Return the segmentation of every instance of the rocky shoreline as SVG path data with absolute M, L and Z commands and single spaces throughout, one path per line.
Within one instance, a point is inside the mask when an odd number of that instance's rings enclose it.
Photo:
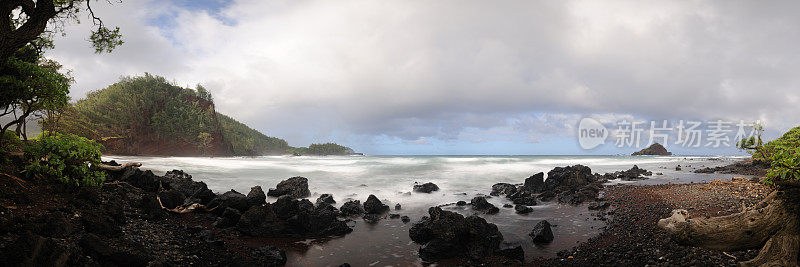
M 696 247 L 682 246 L 673 241 L 655 225 L 658 220 L 669 216 L 673 209 L 681 208 L 689 210 L 693 216 L 723 216 L 741 211 L 743 206 L 754 206 L 773 189 L 746 179 L 735 179 L 731 181 L 714 181 L 710 183 L 698 184 L 648 185 L 642 186 L 620 185 L 608 186 L 605 190 L 605 196 L 611 205 L 611 210 L 598 212 L 596 216 L 607 216 L 611 218 L 606 229 L 598 236 L 593 238 L 570 251 L 561 251 L 557 258 L 545 259 L 535 259 L 532 264 L 547 266 L 642 266 L 646 265 L 655 266 L 738 266 L 737 262 L 752 259 L 758 254 L 758 250 L 737 251 L 724 252 Z
M 56 183 L 39 181 L 21 185 L 4 179 L 0 199 L 0 265 L 119 265 L 132 266 L 155 265 L 282 265 L 287 263 L 285 238 L 311 240 L 345 235 L 352 232 L 352 220 L 358 216 L 371 225 L 385 219 L 400 219 L 403 223 L 414 222 L 406 234 L 420 246 L 418 255 L 424 261 L 454 262 L 461 265 L 537 263 L 543 265 L 583 264 L 624 257 L 632 264 L 650 264 L 655 253 L 674 257 L 676 247 L 647 243 L 658 234 L 653 221 L 664 217 L 672 208 L 687 208 L 688 202 L 703 215 L 716 216 L 734 212 L 743 202 L 751 204 L 763 196 L 764 187 L 747 181 L 722 182 L 716 181 L 709 184 L 649 186 L 603 186 L 608 180 L 617 179 L 627 181 L 645 179 L 653 173 L 635 166 L 629 170 L 603 174 L 592 173 L 587 166 L 576 165 L 552 169 L 544 180 L 544 173 L 537 173 L 520 184 L 494 184 L 488 196 L 477 196 L 470 202 L 443 205 L 468 206 L 474 215 L 467 216 L 433 206 L 423 218 L 411 218 L 392 213 L 390 207 L 371 194 L 363 204 L 358 200 L 345 201 L 338 209 L 332 195 L 322 193 L 313 204 L 309 199 L 308 178 L 293 177 L 283 181 L 266 193 L 257 185 L 247 194 L 231 191 L 216 195 L 202 182 L 193 181 L 191 175 L 178 170 L 167 172 L 163 177 L 131 166 L 109 174 L 109 179 L 103 186 L 95 188 L 69 188 Z M 503 207 L 524 215 L 541 202 L 555 201 L 564 205 L 586 204 L 601 221 L 613 218 L 604 232 L 570 252 L 562 252 L 554 259 L 526 259 L 522 247 L 501 245 L 503 238 L 496 226 L 482 218 L 497 213 L 500 209 L 485 200 L 493 196 L 509 198 L 516 206 Z M 548 221 L 541 221 L 531 229 L 529 242 L 550 243 L 554 238 Z M 414 185 L 413 191 L 424 194 L 439 190 L 438 186 L 432 183 Z M 703 251 L 693 260 L 702 263 L 721 259 Z M 613 250 L 603 246 L 624 235 L 629 242 L 618 243 Z M 625 257 L 644 247 L 651 253 Z M 743 197 L 735 202 L 734 186 Z M 266 196 L 278 197 L 273 203 L 267 203 Z M 681 199 L 685 202 L 670 202 L 663 199 Z M 346 262 L 330 262 L 337 266 Z M 664 237 L 658 242 L 669 242 Z M 395 210 L 403 208 L 397 203 Z M 735 257 L 748 257 L 745 253 Z

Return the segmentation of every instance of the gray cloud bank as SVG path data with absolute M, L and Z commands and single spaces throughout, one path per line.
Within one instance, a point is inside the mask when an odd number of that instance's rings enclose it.
M 699 119 L 762 120 L 770 130 L 781 131 L 800 123 L 799 101 L 800 25 L 798 2 L 704 1 L 433 1 L 233 1 L 219 11 L 183 8 L 167 1 L 130 1 L 100 8 L 107 24 L 121 26 L 127 43 L 112 54 L 94 55 L 86 42 L 89 24 L 69 26 L 66 38 L 59 38 L 49 55 L 73 70 L 76 81 L 72 95 L 76 99 L 116 81 L 121 76 L 148 72 L 174 79 L 178 85 L 204 84 L 215 95 L 218 110 L 238 118 L 271 135 L 283 137 L 293 144 L 332 140 L 367 144 L 378 135 L 422 144 L 432 139 L 480 142 L 488 138 L 526 136 L 518 142 L 538 142 L 541 136 L 567 134 L 582 115 L 599 114 L 611 118 L 626 116 L 663 119 Z

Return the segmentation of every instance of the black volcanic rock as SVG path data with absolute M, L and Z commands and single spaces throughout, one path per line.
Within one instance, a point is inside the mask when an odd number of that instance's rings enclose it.
M 409 237 L 415 242 L 422 245 L 419 250 L 419 256 L 426 261 L 436 261 L 456 257 L 464 257 L 472 259 L 480 259 L 488 256 L 498 249 L 503 237 L 496 225 L 487 222 L 482 218 L 475 216 L 464 217 L 457 213 L 443 210 L 437 207 L 431 207 L 428 212 L 430 216 L 423 217 L 421 221 L 413 225 L 409 231 Z
M 249 207 L 248 201 L 246 196 L 234 190 L 231 190 L 227 192 L 222 194 L 211 200 L 208 206 L 216 211 L 219 216 L 224 212 L 224 207 L 229 207 L 234 208 L 242 212 L 247 211 Z
M 310 192 L 308 188 L 308 179 L 303 177 L 293 177 L 286 180 L 282 181 L 277 185 L 275 189 L 269 189 L 267 196 L 278 197 L 285 195 L 288 195 L 294 198 L 304 198 L 309 196 Z
M 413 187 L 413 191 L 417 192 L 426 193 L 430 193 L 434 191 L 438 191 L 439 189 L 439 187 L 435 184 L 430 182 L 419 185 L 414 185 Z
M 632 153 L 633 156 L 642 155 L 655 155 L 668 156 L 672 155 L 672 153 L 667 151 L 662 145 L 658 143 L 655 143 L 650 146 L 637 152 Z
M 507 183 L 497 183 L 492 186 L 492 192 L 489 194 L 493 196 L 508 195 L 506 196 L 511 195 L 517 192 L 517 187 L 514 185 Z
M 533 175 L 526 179 L 525 180 L 522 190 L 538 193 L 542 193 L 545 189 L 544 182 L 544 172 L 540 172 Z
M 479 196 L 477 196 L 472 199 L 470 203 L 473 208 L 473 209 L 477 210 L 486 211 L 491 209 L 492 208 L 496 208 L 495 206 L 487 201 L 485 197 Z
M 322 203 L 329 204 L 331 205 L 336 203 L 336 202 L 331 194 L 323 194 L 319 196 L 316 201 L 316 205 L 320 205 Z
M 344 203 L 340 208 L 340 213 L 345 216 L 357 215 L 362 214 L 365 212 L 359 200 L 352 200 Z
M 352 231 L 344 221 L 338 219 L 339 211 L 332 206 L 325 204 L 314 206 L 308 199 L 297 200 L 288 195 L 283 195 L 274 203 L 261 206 L 253 206 L 241 216 L 236 226 L 239 231 L 252 236 L 265 237 L 285 237 L 308 238 L 336 236 L 341 236 Z
M 257 205 L 262 205 L 266 203 L 266 196 L 264 192 L 260 186 L 256 186 L 252 187 L 250 192 L 248 193 L 246 197 L 247 199 L 248 205 L 252 206 Z
M 552 231 L 551 226 L 549 222 L 544 220 L 536 224 L 530 234 L 528 235 L 532 237 L 534 243 L 549 243 L 553 241 L 554 237 Z
M 385 212 L 389 210 L 389 206 L 382 203 L 376 196 L 372 195 L 370 195 L 366 201 L 364 203 L 364 210 L 366 213 L 375 214 L 379 214 Z
M 525 214 L 529 213 L 533 211 L 533 209 L 525 205 L 516 205 L 515 208 L 516 213 L 519 214 Z

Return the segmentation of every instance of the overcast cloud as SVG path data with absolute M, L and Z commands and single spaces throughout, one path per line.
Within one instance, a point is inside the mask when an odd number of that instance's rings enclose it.
M 609 124 L 618 118 L 664 119 L 695 119 L 762 120 L 772 135 L 799 124 L 799 108 L 800 20 L 798 2 L 706 1 L 390 1 L 353 0 L 333 1 L 129 1 L 112 5 L 97 2 L 97 11 L 108 25 L 120 25 L 126 44 L 110 54 L 95 55 L 87 42 L 90 24 L 68 26 L 66 37 L 56 39 L 56 49 L 47 54 L 71 69 L 76 80 L 71 96 L 82 99 L 88 91 L 100 89 L 126 75 L 157 74 L 186 87 L 201 83 L 214 94 L 218 111 L 228 114 L 267 134 L 284 138 L 292 145 L 306 145 L 310 142 L 335 141 L 369 153 L 467 153 L 471 151 L 441 149 L 437 144 L 456 144 L 474 150 L 479 143 L 503 144 L 492 153 L 518 153 L 514 146 L 528 147 L 530 154 L 570 153 L 578 150 L 545 144 L 556 138 L 572 138 L 579 118 L 591 114 Z

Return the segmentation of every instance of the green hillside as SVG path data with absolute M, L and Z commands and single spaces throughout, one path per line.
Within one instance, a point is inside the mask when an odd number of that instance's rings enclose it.
M 220 156 L 232 155 L 245 156 L 287 154 L 292 153 L 322 155 L 353 153 L 351 149 L 333 144 L 313 145 L 309 148 L 296 148 L 289 146 L 285 140 L 268 136 L 241 123 L 230 117 L 215 111 L 213 99 L 206 89 L 199 85 L 196 89 L 185 88 L 171 84 L 163 77 L 146 74 L 144 76 L 123 78 L 118 82 L 98 91 L 90 92 L 87 97 L 61 110 L 60 115 L 50 116 L 42 122 L 43 129 L 75 134 L 99 141 L 105 146 L 105 153 L 121 155 L 177 155 L 192 156 L 197 155 Z
M 266 155 L 285 154 L 291 148 L 285 140 L 278 138 L 267 136 L 260 132 L 230 117 L 217 112 L 217 118 L 222 129 L 222 134 L 229 142 L 231 151 L 235 155 Z

